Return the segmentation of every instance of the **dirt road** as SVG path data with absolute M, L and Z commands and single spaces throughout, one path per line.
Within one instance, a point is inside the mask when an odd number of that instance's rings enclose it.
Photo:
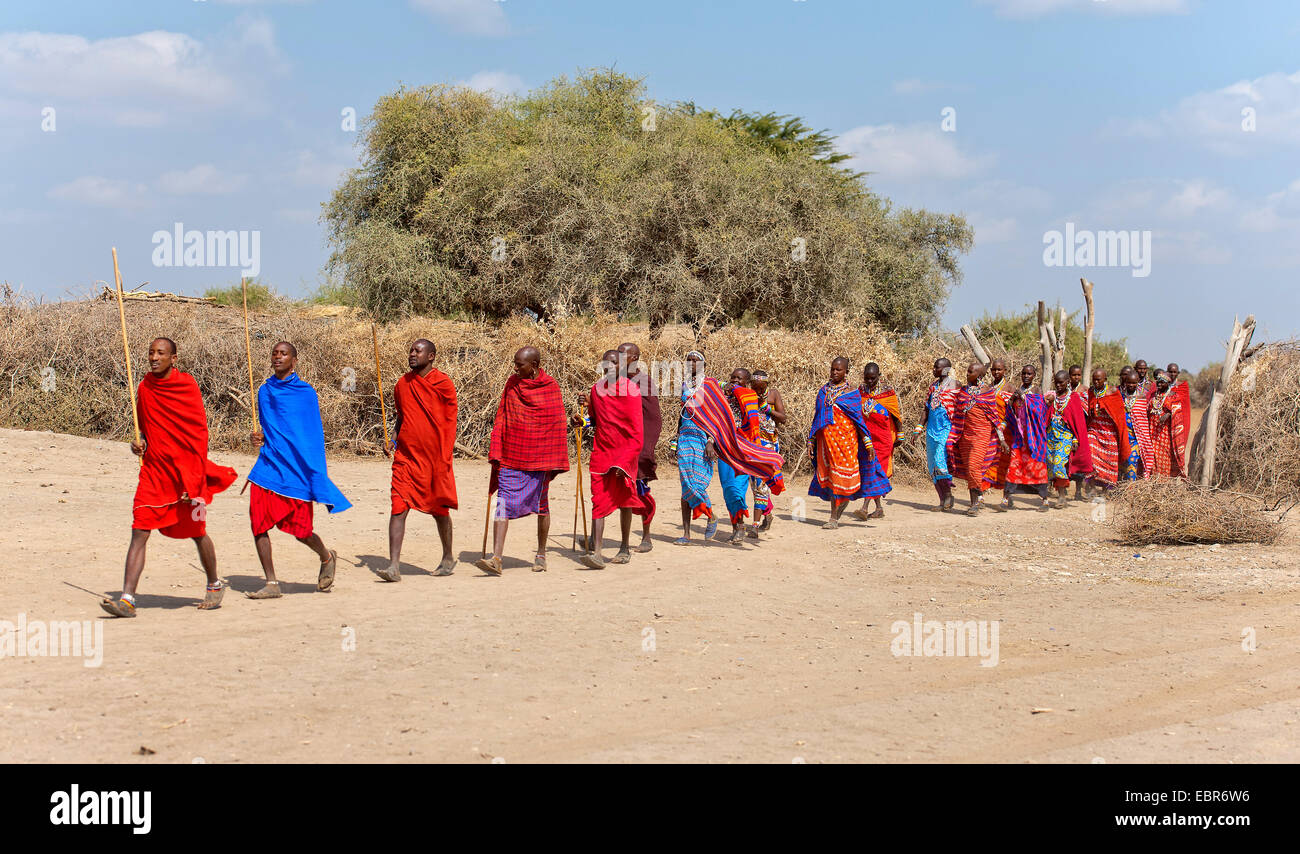
M 1043 514 L 1027 509 L 975 518 L 929 512 L 932 493 L 897 489 L 882 521 L 822 531 L 827 505 L 811 499 L 806 522 L 790 521 L 791 498 L 807 491 L 802 480 L 777 501 L 781 519 L 759 544 L 671 546 L 679 531 L 676 472 L 668 468 L 655 490 L 663 507 L 652 553 L 600 572 L 582 570 L 572 558 L 573 474 L 555 482 L 551 571 L 530 573 L 531 519 L 512 525 L 505 577 L 487 578 L 472 567 L 481 539 L 487 468 L 459 462 L 458 571 L 436 579 L 437 539 L 432 520 L 412 516 L 402 584 L 382 584 L 365 568 L 386 562 L 387 466 L 374 460 L 334 460 L 332 476 L 357 507 L 341 515 L 317 515 L 319 532 L 344 560 L 334 592 L 314 592 L 315 558 L 287 535 L 273 535 L 285 598 L 257 603 L 232 594 L 216 613 L 195 611 L 203 583 L 192 544 L 152 537 L 136 620 L 105 620 L 93 597 L 61 582 L 109 592 L 119 591 L 137 467 L 124 444 L 43 433 L 0 431 L 0 538 L 7 564 L 0 581 L 0 621 L 84 620 L 103 625 L 102 660 L 11 654 L 0 659 L 0 760 L 11 762 L 311 762 L 315 761 L 696 762 L 1223 762 L 1300 761 L 1300 549 L 1292 532 L 1279 546 L 1120 548 L 1087 504 Z M 247 519 L 247 498 L 231 490 L 216 499 L 208 517 L 222 572 L 243 592 L 261 585 Z M 923 621 L 998 621 L 994 655 L 895 655 L 918 613 Z M 218 453 L 216 459 L 246 474 L 251 459 Z

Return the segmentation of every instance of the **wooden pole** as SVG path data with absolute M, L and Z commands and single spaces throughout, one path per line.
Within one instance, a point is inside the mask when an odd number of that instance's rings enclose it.
M 1203 486 L 1212 486 L 1216 459 L 1218 427 L 1218 414 L 1232 378 L 1244 350 L 1248 346 L 1256 325 L 1253 315 L 1247 317 L 1244 324 L 1234 317 L 1234 329 L 1226 347 L 1225 359 L 1208 407 L 1203 416 L 1195 444 L 1202 448 L 1199 483 Z
M 493 494 L 490 489 L 487 500 L 487 504 L 485 512 L 485 518 L 482 549 L 482 557 L 486 558 L 488 554 L 487 550 L 488 534 L 492 514 Z
M 1064 306 L 1058 305 L 1059 322 L 1058 341 L 1058 345 L 1054 362 L 1054 373 L 1066 369 L 1066 352 L 1067 330 L 1068 314 Z
M 1093 339 L 1095 319 L 1093 293 L 1093 283 L 1085 278 L 1080 278 L 1086 306 L 1084 334 L 1083 371 L 1083 384 L 1090 387 L 1091 380 L 1093 349 Z
M 1045 394 L 1051 387 L 1049 378 L 1052 364 L 1052 357 L 1050 337 L 1052 333 L 1049 325 L 1044 301 L 1038 301 L 1037 311 L 1039 334 L 1040 364 L 1040 384 Z
M 384 449 L 387 451 L 389 447 L 389 436 L 387 428 L 386 409 L 384 398 L 384 388 L 382 378 L 377 341 L 377 334 L 375 325 L 372 321 L 372 340 L 377 378 L 378 393 L 381 407 L 381 419 L 383 428 L 384 440 Z
M 991 360 L 985 349 L 979 341 L 972 328 L 968 325 L 963 325 L 960 330 L 961 333 L 971 348 L 974 355 L 981 364 L 988 366 Z
M 255 388 L 251 354 L 251 341 L 249 327 L 247 300 L 246 278 L 241 277 L 241 288 L 243 303 L 244 322 L 245 328 L 246 358 L 250 393 L 249 402 L 252 417 L 253 433 L 258 432 L 257 399 Z
M 116 250 L 113 246 L 112 251 L 117 300 L 124 348 L 124 352 L 134 429 L 134 440 L 138 443 L 140 439 L 140 432 L 138 412 L 135 396 L 135 390 L 127 330 L 125 320 L 122 281 L 119 269 Z M 138 459 L 139 465 L 143 467 L 143 454 Z
M 577 429 L 577 464 L 576 469 L 577 481 L 575 513 L 580 512 L 583 528 L 583 553 L 587 553 L 589 537 L 585 503 L 585 492 L 583 484 L 583 466 L 582 462 L 583 454 L 583 427 L 580 423 Z M 575 517 L 574 529 L 575 549 L 576 549 L 577 522 Z M 586 410 L 585 405 L 580 412 L 585 421 Z

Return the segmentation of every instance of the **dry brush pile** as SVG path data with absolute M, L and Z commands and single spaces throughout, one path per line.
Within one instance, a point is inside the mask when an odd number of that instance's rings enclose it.
M 1220 485 L 1257 494 L 1273 503 L 1300 495 L 1300 341 L 1286 341 L 1266 345 L 1239 367 L 1225 397 L 1220 417 L 1215 479 Z
M 430 318 L 410 318 L 376 327 L 390 421 L 393 417 L 391 387 L 405 369 L 408 343 L 423 336 L 438 346 L 437 366 L 452 377 L 459 391 L 458 441 L 465 455 L 485 455 L 496 404 L 517 349 L 531 343 L 542 349 L 545 369 L 556 377 L 569 401 L 595 382 L 600 354 L 626 340 L 639 343 L 644 361 L 679 362 L 692 347 L 704 350 L 711 375 L 724 379 L 735 366 L 767 369 L 783 395 L 793 418 L 782 434 L 792 465 L 799 460 L 817 389 L 825 382 L 830 359 L 846 354 L 858 372 L 868 360 L 880 364 L 885 382 L 899 389 L 905 426 L 917 421 L 933 358 L 945 355 L 960 363 L 970 356 L 953 342 L 937 337 L 899 339 L 871 326 L 836 317 L 805 331 L 727 327 L 698 340 L 688 326 L 669 326 L 657 341 L 650 341 L 646 325 L 619 324 L 611 317 L 560 318 L 547 325 L 516 317 L 498 326 Z M 117 307 L 109 301 L 0 306 L 0 426 L 125 439 L 132 428 Z M 318 389 L 328 445 L 335 452 L 378 454 L 382 433 L 370 323 L 354 312 L 285 304 L 250 316 L 255 377 L 269 375 L 269 348 L 286 338 L 299 348 L 299 373 Z M 195 376 L 204 394 L 214 448 L 249 450 L 250 421 L 242 313 L 236 308 L 164 302 L 126 305 L 136 382 L 147 369 L 145 354 L 149 339 L 163 335 L 178 341 L 181 368 Z M 675 387 L 662 400 L 665 428 L 659 452 L 666 459 L 680 409 Z M 923 455 L 913 441 L 899 450 L 899 468 L 919 472 Z
M 1130 482 L 1118 487 L 1113 497 L 1115 531 L 1119 542 L 1130 546 L 1249 543 L 1274 544 L 1285 530 L 1276 507 L 1268 507 L 1257 497 L 1199 486 L 1180 479 L 1157 478 Z

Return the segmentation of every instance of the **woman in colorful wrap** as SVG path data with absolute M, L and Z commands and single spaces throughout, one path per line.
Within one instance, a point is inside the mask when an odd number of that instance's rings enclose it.
M 821 527 L 828 530 L 837 529 L 842 512 L 852 500 L 872 494 L 883 495 L 890 491 L 890 485 L 875 454 L 870 431 L 863 413 L 862 399 L 859 390 L 850 387 L 846 379 L 850 361 L 844 357 L 838 357 L 831 362 L 828 382 L 819 390 L 812 424 L 807 439 L 809 453 L 813 460 L 814 473 L 808 494 L 831 502 L 829 520 Z

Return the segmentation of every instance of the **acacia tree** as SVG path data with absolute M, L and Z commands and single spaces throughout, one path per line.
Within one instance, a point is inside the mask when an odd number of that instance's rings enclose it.
M 562 77 L 522 97 L 495 98 L 460 86 L 405 87 L 380 99 L 362 127 L 363 165 L 345 176 L 324 209 L 333 251 L 329 263 L 359 304 L 384 318 L 409 312 L 472 313 L 500 317 L 525 307 L 539 313 L 611 310 L 648 318 L 654 327 L 676 320 L 719 323 L 748 314 L 764 322 L 793 326 L 836 309 L 901 331 L 917 331 L 932 321 L 960 274 L 956 258 L 971 247 L 972 233 L 963 217 L 908 209 L 895 211 L 857 175 L 840 168 L 831 137 L 787 116 L 700 112 L 691 104 L 656 105 L 648 101 L 641 81 L 610 71 L 592 71 L 571 80 Z

